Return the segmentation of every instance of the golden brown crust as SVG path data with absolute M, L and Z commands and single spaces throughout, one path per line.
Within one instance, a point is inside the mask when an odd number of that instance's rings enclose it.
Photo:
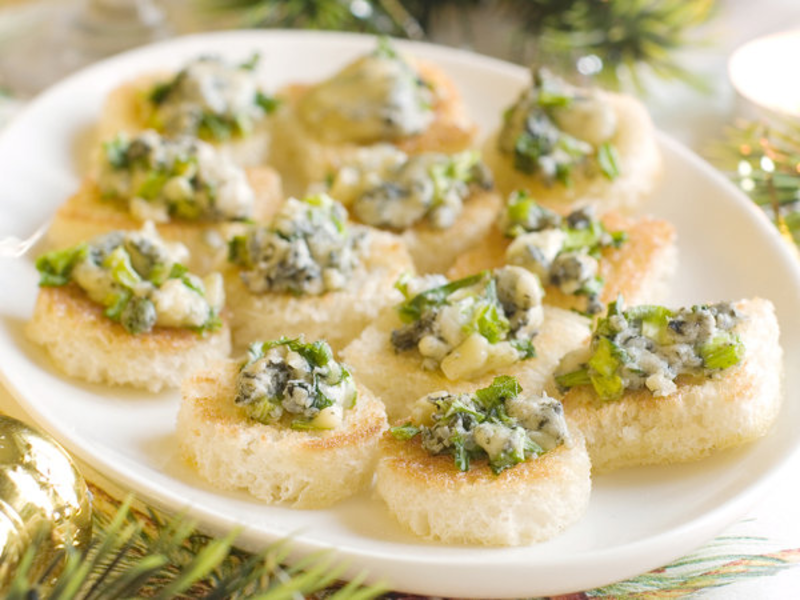
M 102 234 L 117 230 L 138 230 L 144 223 L 132 217 L 120 201 L 104 200 L 94 179 L 86 178 L 78 191 L 58 208 L 47 234 L 47 245 L 52 248 L 63 248 L 88 240 Z M 186 245 L 190 253 L 189 270 L 202 274 L 212 271 L 219 261 L 219 255 L 226 252 L 224 240 L 243 225 L 235 222 L 192 221 L 175 220 L 156 225 L 159 235 L 166 240 L 180 242 Z M 254 191 L 254 219 L 258 222 L 265 222 L 275 214 L 283 201 L 279 174 L 269 167 L 253 167 L 246 170 L 248 179 Z
M 677 379 L 677 392 L 664 397 L 655 397 L 647 390 L 627 391 L 620 400 L 601 402 L 590 386 L 577 387 L 568 391 L 562 400 L 568 417 L 584 433 L 595 471 L 604 471 L 627 466 L 691 461 L 702 458 L 718 450 L 748 442 L 766 434 L 781 407 L 782 351 L 778 341 L 778 327 L 771 302 L 760 299 L 737 302 L 746 319 L 735 328 L 745 346 L 745 357 L 742 363 L 721 373 L 719 377 L 708 379 L 684 377 Z
M 97 328 L 100 335 L 112 345 L 123 344 L 143 352 L 167 350 L 177 351 L 192 347 L 198 339 L 198 334 L 186 329 L 166 327 L 155 327 L 150 333 L 143 335 L 130 335 L 122 325 L 105 316 L 103 307 L 89 299 L 83 291 L 74 283 L 61 287 L 46 287 L 40 288 L 34 311 L 37 313 L 48 314 L 58 318 L 79 321 L 84 325 Z
M 658 300 L 659 292 L 665 278 L 669 276 L 673 267 L 676 235 L 674 227 L 667 221 L 646 217 L 635 219 L 613 212 L 603 215 L 602 221 L 609 231 L 625 231 L 628 239 L 620 248 L 606 248 L 602 250 L 599 265 L 599 274 L 606 282 L 599 299 L 605 304 L 615 300 L 620 293 L 630 305 Z M 458 257 L 448 273 L 448 278 L 457 279 L 485 269 L 492 269 L 505 264 L 505 253 L 510 241 L 494 226 L 484 240 L 471 250 Z M 563 308 L 585 310 L 585 298 L 564 294 L 556 286 L 546 285 L 544 303 Z
M 111 139 L 121 132 L 132 134 L 145 129 L 150 116 L 150 112 L 146 99 L 147 91 L 158 83 L 167 79 L 172 76 L 167 72 L 156 72 L 142 75 L 115 88 L 109 93 L 104 104 L 97 130 L 99 142 Z
M 451 79 L 438 67 L 422 60 L 413 60 L 412 64 L 416 67 L 423 81 L 430 85 L 434 93 L 433 109 L 435 116 L 433 121 L 426 131 L 400 141 L 397 146 L 406 153 L 413 154 L 423 152 L 455 153 L 469 148 L 473 143 L 477 134 L 477 127 L 470 119 L 465 105 L 457 88 Z

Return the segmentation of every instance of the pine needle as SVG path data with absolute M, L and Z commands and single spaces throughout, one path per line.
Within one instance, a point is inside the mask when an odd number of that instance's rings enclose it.
M 332 552 L 315 553 L 297 561 L 293 566 L 284 566 L 291 549 L 291 540 L 284 540 L 271 545 L 258 554 L 247 553 L 233 547 L 238 532 L 234 531 L 223 538 L 212 539 L 197 532 L 193 521 L 182 514 L 168 520 L 152 509 L 134 510 L 132 497 L 119 504 L 98 488 L 93 487 L 94 527 L 93 539 L 88 548 L 80 550 L 70 547 L 64 550 L 57 565 L 45 576 L 36 578 L 32 570 L 38 550 L 48 539 L 43 535 L 37 537 L 23 556 L 4 597 L 10 600 L 29 600 L 34 597 L 52 600 L 110 600 L 118 598 L 152 598 L 159 600 L 178 598 L 230 599 L 239 598 L 283 599 L 292 600 L 308 597 L 316 592 L 330 592 L 339 600 L 363 600 L 376 597 L 384 591 L 384 586 L 363 586 L 363 578 L 343 585 L 339 582 L 346 568 Z

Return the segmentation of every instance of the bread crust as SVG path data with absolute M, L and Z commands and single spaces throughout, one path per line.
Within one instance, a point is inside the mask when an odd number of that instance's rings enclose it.
M 388 433 L 383 436 L 376 472 L 376 492 L 386 503 L 393 516 L 404 526 L 423 538 L 453 544 L 474 544 L 498 546 L 514 546 L 531 544 L 552 538 L 581 517 L 588 505 L 591 486 L 589 459 L 581 434 L 572 435 L 572 445 L 562 445 L 540 457 L 523 462 L 497 475 L 493 474 L 486 461 L 473 461 L 469 472 L 458 471 L 451 455 L 431 455 L 423 449 L 419 437 L 406 442 L 396 440 Z
M 143 223 L 131 216 L 128 210 L 117 201 L 104 200 L 96 182 L 88 177 L 82 183 L 78 191 L 57 209 L 47 234 L 47 243 L 50 248 L 64 248 L 114 230 L 139 230 Z M 191 254 L 186 266 L 197 274 L 205 274 L 220 267 L 227 253 L 226 240 L 244 226 L 240 223 L 229 221 L 224 222 L 175 220 L 155 225 L 159 235 L 165 240 L 183 243 Z M 269 167 L 254 167 L 247 169 L 247 177 L 255 194 L 253 219 L 258 222 L 266 222 L 276 213 L 282 202 L 280 175 Z
M 291 84 L 279 91 L 278 96 L 282 102 L 275 117 L 273 162 L 285 177 L 287 188 L 291 194 L 302 194 L 310 184 L 322 182 L 331 174 L 337 172 L 341 166 L 352 160 L 356 152 L 365 145 L 353 143 L 334 144 L 322 141 L 307 127 L 298 113 L 298 103 L 312 86 L 305 84 Z M 441 69 L 425 61 L 413 60 L 412 64 L 417 68 L 423 80 L 432 86 L 435 96 L 433 107 L 434 113 L 433 123 L 423 132 L 405 138 L 393 144 L 408 154 L 427 152 L 455 153 L 471 147 L 477 134 L 477 127 L 468 116 L 467 109 L 456 86 Z
M 354 408 L 345 411 L 343 426 L 334 430 L 319 432 L 296 431 L 282 425 L 266 425 L 249 419 L 243 408 L 234 404 L 236 376 L 240 367 L 235 360 L 220 361 L 187 379 L 182 386 L 182 400 L 177 419 L 177 434 L 181 454 L 202 476 L 216 487 L 224 489 L 246 489 L 253 495 L 270 503 L 284 503 L 297 508 L 319 508 L 331 505 L 369 486 L 377 453 L 378 441 L 388 426 L 382 404 L 365 388 L 358 386 L 359 395 Z
M 655 128 L 647 111 L 641 102 L 631 96 L 599 91 L 599 95 L 608 101 L 616 113 L 618 125 L 617 132 L 610 141 L 618 151 L 621 174 L 612 181 L 599 172 L 588 176 L 578 173 L 574 174 L 572 185 L 567 186 L 557 183 L 550 185 L 543 182 L 535 175 L 527 175 L 514 169 L 512 159 L 499 151 L 498 142 L 499 131 L 492 134 L 485 143 L 483 150 L 484 160 L 493 172 L 499 190 L 506 196 L 515 190 L 527 190 L 540 204 L 564 214 L 582 206 L 593 205 L 600 214 L 611 210 L 627 213 L 635 212 L 655 188 L 661 175 L 662 163 L 656 140 Z
M 187 329 L 157 327 L 148 333 L 131 335 L 119 324 L 104 316 L 102 307 L 91 301 L 75 283 L 60 287 L 40 287 L 31 322 L 27 323 L 26 334 L 34 342 L 45 347 L 57 367 L 68 375 L 88 381 L 131 386 L 157 392 L 165 388 L 177 388 L 183 378 L 209 361 L 227 357 L 230 351 L 230 333 L 226 322 L 219 331 L 202 336 Z
M 385 404 L 390 421 L 407 417 L 413 405 L 420 397 L 436 391 L 447 390 L 455 393 L 468 392 L 490 385 L 496 375 L 509 375 L 517 378 L 525 393 L 539 393 L 551 378 L 552 372 L 562 356 L 580 345 L 589 337 L 588 320 L 574 313 L 551 307 L 544 307 L 544 322 L 533 342 L 536 349 L 536 357 L 515 363 L 499 372 L 488 373 L 471 381 L 449 381 L 440 370 L 430 371 L 422 368 L 422 357 L 416 349 L 405 352 L 396 352 L 390 341 L 391 332 L 402 324 L 394 309 L 390 308 L 385 311 L 342 351 L 343 360 L 352 367 L 354 375 L 372 390 Z
M 647 390 L 627 391 L 620 400 L 600 402 L 590 385 L 577 387 L 568 391 L 562 399 L 567 417 L 584 433 L 595 473 L 628 466 L 683 462 L 701 459 L 719 450 L 749 442 L 767 434 L 780 411 L 783 362 L 777 322 L 772 304 L 767 300 L 756 298 L 735 303 L 746 317 L 735 329 L 745 346 L 745 358 L 740 364 L 722 372 L 719 377 L 702 380 L 686 377 L 677 379 L 677 392 L 664 397 L 655 397 Z
M 625 231 L 629 239 L 619 248 L 605 248 L 600 252 L 599 274 L 606 282 L 599 299 L 604 304 L 614 301 L 620 293 L 629 305 L 660 302 L 666 295 L 669 280 L 676 269 L 677 258 L 676 233 L 673 225 L 666 221 L 649 217 L 632 218 L 615 212 L 603 214 L 601 219 L 608 231 Z M 511 241 L 503 235 L 495 224 L 483 240 L 471 250 L 459 256 L 447 274 L 450 279 L 458 279 L 482 270 L 496 268 L 505 265 L 505 252 Z M 546 285 L 544 303 L 566 309 L 585 310 L 585 298 L 561 292 L 556 286 Z
M 224 272 L 227 305 L 232 314 L 231 324 L 235 346 L 242 347 L 256 340 L 276 339 L 282 336 L 296 337 L 302 334 L 308 339 L 325 339 L 334 350 L 340 350 L 355 337 L 374 319 L 381 309 L 400 301 L 402 297 L 393 286 L 402 273 L 413 272 L 413 263 L 402 241 L 392 234 L 369 229 L 369 248 L 360 267 L 356 270 L 344 289 L 328 292 L 318 296 L 296 296 L 289 293 L 252 294 L 242 281 L 239 268 L 228 266 Z
M 152 111 L 146 99 L 149 92 L 154 85 L 171 79 L 175 74 L 165 71 L 145 73 L 115 88 L 108 94 L 96 127 L 96 147 L 100 148 L 102 142 L 113 138 L 120 133 L 134 134 L 147 129 Z M 255 126 L 252 132 L 245 137 L 222 142 L 208 141 L 224 154 L 241 166 L 256 166 L 268 163 L 271 140 L 271 131 L 270 118 L 267 117 Z

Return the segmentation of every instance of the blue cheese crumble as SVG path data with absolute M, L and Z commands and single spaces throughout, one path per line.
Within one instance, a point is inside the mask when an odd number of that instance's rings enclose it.
M 328 79 L 310 89 L 301 100 L 298 107 L 300 117 L 311 131 L 322 140 L 333 143 L 349 142 L 366 144 L 382 141 L 393 141 L 423 132 L 433 120 L 433 93 L 408 61 L 394 49 L 386 38 L 380 38 L 377 49 L 359 58 Z
M 80 287 L 92 301 L 103 306 L 107 317 L 119 323 L 131 334 L 147 333 L 155 327 L 191 328 L 201 333 L 218 329 L 222 324 L 219 315 L 224 303 L 224 293 L 221 275 L 213 273 L 201 278 L 188 272 L 183 263 L 188 257 L 187 249 L 181 244 L 164 242 L 158 235 L 152 223 L 147 222 L 141 231 L 113 232 L 96 238 L 89 242 L 42 255 L 36 262 L 41 286 L 62 286 L 73 283 Z
M 638 306 L 624 310 L 620 300 L 610 304 L 606 317 L 597 321 L 587 357 L 582 351 L 564 358 L 555 380 L 564 389 L 582 385 L 591 385 L 602 400 L 612 400 L 620 397 L 625 390 L 649 389 L 655 397 L 669 395 L 678 390 L 675 381 L 681 375 L 699 377 L 716 377 L 724 370 L 740 363 L 744 356 L 745 349 L 739 337 L 733 330 L 743 317 L 732 303 L 726 302 L 671 310 L 660 306 L 648 305 Z
M 493 272 L 485 271 L 469 277 L 450 282 L 440 275 L 401 281 L 398 287 L 407 299 L 397 308 L 404 325 L 391 333 L 391 342 L 397 351 L 417 350 L 423 358 L 423 367 L 432 370 L 439 368 L 449 380 L 471 379 L 535 355 L 532 341 L 543 321 L 542 297 L 543 291 L 537 277 L 520 267 L 506 266 Z
M 334 359 L 329 345 L 324 341 L 306 343 L 301 339 L 282 339 L 255 343 L 250 346 L 246 360 L 242 364 L 236 380 L 235 404 L 243 407 L 249 417 L 261 423 L 270 424 L 283 422 L 294 429 L 333 429 L 341 425 L 345 411 L 355 404 L 357 396 L 355 384 L 347 368 Z
M 549 185 L 556 182 L 569 186 L 575 169 L 581 169 L 588 174 L 598 171 L 611 180 L 619 175 L 618 156 L 611 142 L 617 131 L 617 118 L 613 108 L 603 96 L 595 90 L 577 88 L 554 76 L 543 68 L 533 71 L 533 83 L 505 113 L 503 125 L 498 140 L 499 150 L 512 158 L 515 169 L 523 173 L 537 176 Z
M 427 395 L 418 400 L 407 423 L 390 429 L 392 434 L 398 440 L 408 440 L 419 436 L 422 448 L 432 455 L 452 455 L 457 469 L 467 471 L 475 460 L 486 460 L 493 472 L 497 474 L 520 463 L 543 454 L 563 444 L 569 445 L 571 442 L 561 403 L 546 395 L 523 395 L 521 386 L 514 377 L 502 376 L 494 379 L 492 384 L 473 393 L 452 394 L 444 391 Z
M 258 84 L 255 73 L 259 56 L 255 55 L 249 60 L 240 64 L 231 64 L 215 56 L 204 56 L 191 61 L 171 79 L 155 86 L 151 89 L 147 98 L 152 109 L 148 125 L 171 136 L 180 135 L 196 136 L 205 140 L 217 142 L 240 136 L 247 136 L 265 116 L 276 108 L 277 102 L 262 91 Z
M 627 238 L 625 232 L 609 232 L 595 216 L 592 207 L 579 208 L 565 217 L 537 204 L 527 192 L 515 192 L 509 197 L 505 210 L 500 213 L 499 226 L 506 236 L 514 238 L 506 250 L 505 257 L 508 264 L 520 266 L 534 273 L 545 283 L 554 286 L 567 295 L 583 296 L 587 299 L 585 312 L 592 314 L 600 312 L 604 307 L 598 298 L 605 284 L 599 273 L 599 256 L 604 248 L 619 248 Z
M 226 220 L 241 220 L 253 217 L 254 193 L 243 170 L 209 144 L 191 137 L 166 138 L 153 130 L 147 130 L 131 138 L 123 134 L 105 143 L 97 182 L 102 196 L 124 202 L 132 216 L 141 221 L 167 222 L 172 219 L 221 221 Z
M 426 153 L 410 156 L 391 145 L 379 145 L 374 147 L 360 149 L 353 160 L 339 170 L 330 191 L 331 195 L 342 201 L 361 222 L 377 227 L 399 230 L 405 230 L 423 221 L 438 229 L 450 228 L 462 212 L 464 202 L 478 185 L 486 190 L 492 186 L 491 176 L 475 150 L 451 155 L 439 153 Z
M 252 293 L 281 292 L 316 295 L 344 288 L 355 269 L 361 264 L 360 255 L 367 250 L 367 239 L 362 231 L 353 231 L 346 225 L 347 213 L 343 206 L 324 193 L 300 200 L 289 198 L 268 227 L 253 227 L 246 234 L 234 237 L 229 245 L 229 260 L 240 267 L 242 281 Z

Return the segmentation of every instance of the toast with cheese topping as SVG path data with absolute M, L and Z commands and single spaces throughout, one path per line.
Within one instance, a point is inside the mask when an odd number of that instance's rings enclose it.
M 175 77 L 175 73 L 162 71 L 143 74 L 116 87 L 108 94 L 95 129 L 96 145 L 105 140 L 111 139 L 121 133 L 133 134 L 152 127 L 153 108 L 147 99 L 155 87 L 166 82 Z M 221 152 L 229 157 L 237 164 L 244 167 L 264 165 L 268 162 L 271 140 L 271 126 L 268 119 L 262 119 L 247 136 L 237 136 L 221 141 L 212 142 Z
M 182 400 L 177 420 L 177 434 L 181 455 L 214 487 L 225 489 L 246 489 L 256 497 L 270 503 L 284 503 L 296 508 L 319 508 L 330 505 L 369 486 L 371 482 L 378 441 L 388 426 L 382 404 L 365 388 L 361 387 L 354 406 L 345 411 L 342 426 L 324 431 L 299 431 L 283 425 L 264 424 L 248 418 L 243 408 L 234 403 L 236 377 L 239 369 L 237 361 L 218 361 L 184 381 L 182 389 Z
M 271 339 L 283 336 L 294 337 L 302 335 L 309 339 L 326 339 L 334 350 L 340 350 L 367 326 L 383 308 L 399 301 L 400 295 L 393 287 L 401 274 L 413 271 L 413 263 L 402 241 L 392 234 L 371 229 L 368 234 L 368 249 L 361 259 L 361 263 L 342 289 L 328 291 L 320 295 L 299 295 L 288 292 L 268 292 L 258 294 L 251 292 L 242 280 L 240 270 L 232 265 L 223 271 L 228 306 L 231 312 L 231 326 L 235 346 L 244 346 L 258 339 Z
M 499 150 L 499 132 L 495 132 L 487 140 L 483 148 L 484 159 L 494 174 L 498 189 L 506 196 L 516 190 L 526 190 L 544 206 L 563 214 L 580 207 L 590 205 L 594 206 L 600 215 L 611 210 L 630 214 L 641 208 L 643 202 L 654 190 L 661 175 L 662 162 L 656 139 L 656 134 L 651 118 L 642 103 L 633 97 L 598 90 L 597 95 L 610 104 L 616 116 L 617 129 L 610 141 L 616 150 L 619 166 L 619 174 L 612 179 L 600 172 L 576 173 L 572 174 L 570 186 L 556 181 L 547 183 L 537 176 L 524 173 L 515 169 L 513 157 Z
M 581 434 L 573 435 L 571 444 L 561 445 L 536 458 L 531 458 L 495 475 L 485 461 L 476 463 L 466 472 L 458 471 L 450 455 L 430 455 L 418 440 L 399 441 L 387 433 L 383 436 L 376 472 L 376 490 L 396 519 L 404 526 L 423 538 L 453 544 L 471 544 L 495 546 L 512 546 L 527 545 L 550 539 L 580 519 L 588 505 L 591 487 L 590 464 Z
M 683 462 L 701 459 L 717 451 L 752 441 L 767 434 L 778 415 L 782 399 L 783 354 L 779 341 L 779 329 L 772 304 L 762 298 L 734 303 L 744 318 L 732 331 L 739 336 L 744 347 L 743 361 L 706 379 L 690 376 L 678 376 L 674 393 L 658 397 L 647 389 L 625 391 L 620 399 L 601 401 L 590 384 L 571 388 L 562 399 L 566 415 L 585 435 L 594 471 L 600 472 L 628 466 Z

